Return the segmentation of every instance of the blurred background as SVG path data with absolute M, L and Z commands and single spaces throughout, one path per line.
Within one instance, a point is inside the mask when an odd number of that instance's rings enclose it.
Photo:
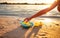
M 46 0 L 0 0 L 0 15 L 5 15 L 16 16 L 25 17 L 29 17 L 33 15 L 39 11 L 48 7 L 56 0 L 48 0 L 50 1 Z M 48 14 L 42 15 L 45 16 L 53 16 L 57 17 L 60 16 L 60 13 L 57 11 L 56 6 L 55 8 L 47 13 Z

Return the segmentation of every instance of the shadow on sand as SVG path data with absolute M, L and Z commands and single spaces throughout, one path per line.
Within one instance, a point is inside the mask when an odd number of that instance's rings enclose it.
M 34 36 L 35 37 L 40 29 L 42 27 L 34 27 L 27 29 L 21 28 L 23 27 L 19 27 L 11 31 L 4 34 L 2 35 L 4 36 L 0 36 L 0 38 L 31 38 L 29 37 L 33 34 L 31 33 L 35 33 Z M 27 33 L 28 32 L 30 33 Z M 26 35 L 27 35 L 27 36 L 26 37 Z
M 37 27 L 32 27 L 31 31 L 29 33 L 26 38 L 31 38 L 31 36 L 34 32 L 34 34 L 32 38 L 36 37 L 36 36 L 41 28 L 43 27 L 41 26 Z

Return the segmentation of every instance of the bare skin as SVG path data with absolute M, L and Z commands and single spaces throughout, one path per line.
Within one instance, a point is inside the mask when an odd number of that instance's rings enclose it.
M 60 0 L 55 0 L 57 1 L 54 1 L 52 5 L 49 7 L 45 9 L 39 11 L 39 12 L 28 18 L 25 18 L 24 21 L 28 22 L 29 21 L 33 18 L 40 16 L 47 13 L 48 12 L 57 6 L 57 9 L 60 13 L 60 2 L 59 4 Z

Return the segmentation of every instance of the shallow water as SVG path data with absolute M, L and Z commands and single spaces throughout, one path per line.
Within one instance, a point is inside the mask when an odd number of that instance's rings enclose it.
M 0 5 L 0 15 L 6 15 L 15 16 L 28 17 L 33 15 L 39 11 L 46 8 L 50 6 L 51 5 Z M 48 12 L 48 14 L 43 15 L 45 16 L 60 16 L 60 14 L 55 7 L 54 9 Z

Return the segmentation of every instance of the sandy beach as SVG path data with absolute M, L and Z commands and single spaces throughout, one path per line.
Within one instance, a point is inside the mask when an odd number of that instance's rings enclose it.
M 26 29 L 22 28 L 19 22 L 19 20 L 23 20 L 18 17 L 10 16 L 0 16 L 0 38 L 60 38 L 60 18 L 56 18 L 55 20 L 55 18 L 53 19 L 54 21 L 50 23 L 46 23 L 41 26 L 37 27 L 32 27 L 28 29 Z M 40 20 L 42 19 L 37 19 Z M 33 20 L 33 22 L 34 22 L 34 21 Z

